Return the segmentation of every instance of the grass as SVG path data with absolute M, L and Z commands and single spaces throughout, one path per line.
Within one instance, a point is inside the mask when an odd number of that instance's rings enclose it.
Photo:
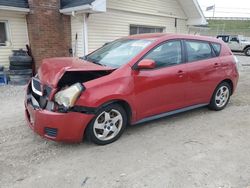
M 244 35 L 250 37 L 250 20 L 208 20 L 208 27 L 210 28 L 208 31 L 209 33 L 214 34 L 237 34 Z

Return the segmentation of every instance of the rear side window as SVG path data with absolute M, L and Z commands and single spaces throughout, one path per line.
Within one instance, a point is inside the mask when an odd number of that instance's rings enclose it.
M 212 46 L 217 57 L 218 55 L 219 57 L 221 50 L 221 45 L 216 43 L 212 43 Z
M 208 42 L 194 41 L 186 41 L 187 57 L 188 62 L 197 61 L 205 59 L 208 59 L 213 57 L 212 52 L 212 50 L 209 43 Z

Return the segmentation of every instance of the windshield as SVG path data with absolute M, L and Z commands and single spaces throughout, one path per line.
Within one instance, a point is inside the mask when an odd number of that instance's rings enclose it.
M 109 66 L 114 68 L 118 68 L 125 64 L 126 64 L 142 51 L 144 49 L 148 46 L 154 41 L 152 40 L 131 39 L 123 39 L 121 40 L 117 40 L 106 45 L 94 52 L 88 55 L 85 59 L 88 61 L 105 66 Z

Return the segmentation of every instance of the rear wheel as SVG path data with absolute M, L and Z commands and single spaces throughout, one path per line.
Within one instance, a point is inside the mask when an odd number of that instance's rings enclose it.
M 95 117 L 88 126 L 86 134 L 87 134 L 86 137 L 90 140 L 96 144 L 101 145 L 103 145 L 111 143 L 117 140 L 122 134 L 123 133 L 127 123 L 127 115 L 125 111 L 120 105 L 116 104 L 111 104 L 99 110 Z
M 250 47 L 246 48 L 244 52 L 246 56 L 250 56 Z
M 211 100 L 209 106 L 210 109 L 217 111 L 224 109 L 227 105 L 230 99 L 232 89 L 230 85 L 226 82 L 222 82 L 222 83 L 218 85 L 214 92 Z

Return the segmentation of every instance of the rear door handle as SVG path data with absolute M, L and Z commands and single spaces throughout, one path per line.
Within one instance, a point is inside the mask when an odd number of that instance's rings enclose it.
M 179 77 L 183 77 L 184 73 L 185 72 L 181 70 L 180 69 L 177 73 Z
M 214 68 L 216 68 L 220 67 L 220 64 L 218 63 L 214 63 Z
M 181 70 L 180 70 L 176 73 L 181 74 L 185 73 Z

